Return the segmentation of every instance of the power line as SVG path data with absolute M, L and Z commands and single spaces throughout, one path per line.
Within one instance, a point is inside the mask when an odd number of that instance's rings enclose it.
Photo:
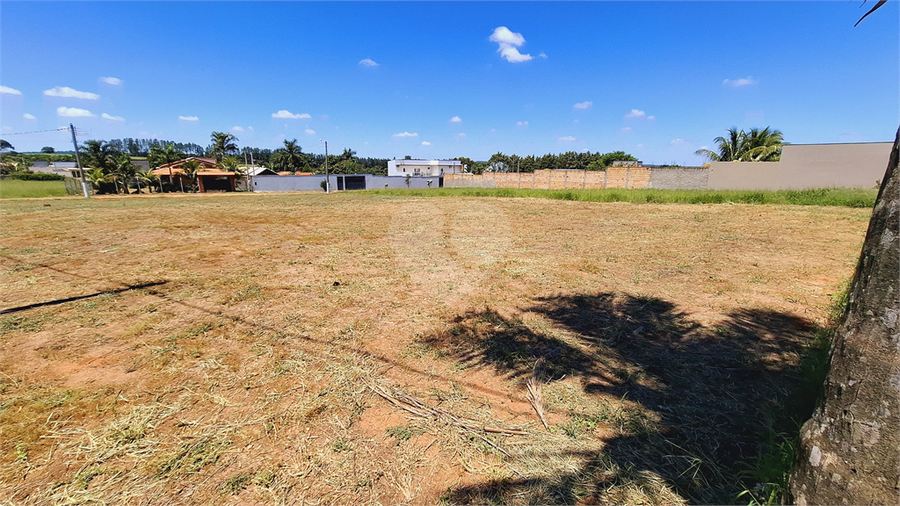
M 65 131 L 70 130 L 66 127 L 59 128 L 50 130 L 32 131 L 28 132 L 3 133 L 4 136 L 19 135 L 31 134 L 51 132 L 60 131 Z

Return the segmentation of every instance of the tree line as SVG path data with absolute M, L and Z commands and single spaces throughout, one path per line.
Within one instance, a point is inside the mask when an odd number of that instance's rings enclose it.
M 86 141 L 78 150 L 85 155 L 84 166 L 102 169 L 106 175 L 123 174 L 135 177 L 130 169 L 112 169 L 107 160 L 115 160 L 117 164 L 128 167 L 123 158 L 146 157 L 151 169 L 189 157 L 214 157 L 222 170 L 241 173 L 241 167 L 250 164 L 266 167 L 278 172 L 303 173 L 323 173 L 346 174 L 362 173 L 386 175 L 389 158 L 358 157 L 356 151 L 345 147 L 341 153 L 328 155 L 305 153 L 296 139 L 284 140 L 282 147 L 274 149 L 238 146 L 239 139 L 233 134 L 224 132 L 211 132 L 209 144 L 205 147 L 195 143 L 183 143 L 167 140 L 130 138 Z M 463 155 L 452 159 L 462 161 L 468 172 L 479 174 L 486 172 L 530 172 L 547 169 L 559 169 L 603 171 L 615 161 L 638 161 L 635 157 L 623 151 L 605 153 L 568 151 L 563 153 L 525 156 L 497 152 L 486 161 L 476 161 Z M 779 161 L 783 142 L 783 135 L 779 130 L 752 128 L 745 132 L 734 127 L 727 130 L 727 136 L 716 137 L 717 151 L 702 149 L 694 153 L 713 161 Z M 4 152 L 3 171 L 21 170 L 36 161 L 75 161 L 74 154 L 54 153 L 53 147 L 45 147 L 40 154 L 17 154 L 6 140 L 1 140 L 0 151 Z

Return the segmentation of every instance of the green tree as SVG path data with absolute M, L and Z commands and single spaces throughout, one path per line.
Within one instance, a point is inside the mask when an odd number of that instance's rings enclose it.
M 201 163 L 195 159 L 189 159 L 182 166 L 184 177 L 189 181 L 189 191 L 196 191 L 196 189 L 198 174 L 202 167 Z
M 136 171 L 134 177 L 137 182 L 139 186 L 139 193 L 141 186 L 147 187 L 149 192 L 152 193 L 153 191 L 154 185 L 158 185 L 160 180 L 158 176 L 152 173 L 149 169 L 148 171 Z
M 14 147 L 7 141 L 4 139 L 0 139 L 0 151 L 14 151 Z
M 133 164 L 130 155 L 123 153 L 114 159 L 113 163 L 112 174 L 116 181 L 116 185 L 121 180 L 123 192 L 127 194 L 130 193 L 128 189 L 128 183 L 129 179 L 133 178 L 137 171 L 137 166 Z
M 41 153 L 44 153 L 51 154 L 55 153 L 55 149 L 53 147 L 49 146 L 46 146 L 41 149 Z
M 733 126 L 727 130 L 727 136 L 716 137 L 714 141 L 717 145 L 717 151 L 702 149 L 695 151 L 696 155 L 703 156 L 712 161 L 779 161 L 783 140 L 783 134 L 777 130 L 772 130 L 768 127 L 761 129 L 752 128 L 748 133 Z
M 302 147 L 298 144 L 296 139 L 288 140 L 283 141 L 284 147 L 277 150 L 273 154 L 270 162 L 273 169 L 277 171 L 287 171 L 294 172 L 299 171 L 305 161 L 305 157 L 302 151 Z
M 211 150 L 211 154 L 215 157 L 217 161 L 221 161 L 224 156 L 238 152 L 238 147 L 236 143 L 239 140 L 232 134 L 224 132 L 212 132 L 210 138 L 212 143 Z
M 156 168 L 162 165 L 180 160 L 186 158 L 185 154 L 177 150 L 174 145 L 168 144 L 164 147 L 157 145 L 151 147 L 148 157 L 148 161 L 151 168 Z
M 100 194 L 109 193 L 116 191 L 114 184 L 115 177 L 113 175 L 104 173 L 103 169 L 97 168 L 93 168 L 86 172 L 86 177 L 90 180 L 95 191 Z
M 457 160 L 462 163 L 464 170 L 472 173 L 475 163 L 472 159 L 465 157 L 457 157 L 453 160 Z
M 756 128 L 752 128 L 745 134 L 744 147 L 745 152 L 741 159 L 743 161 L 779 161 L 783 144 L 783 134 L 777 130 L 772 130 L 768 127 L 761 130 Z
M 82 161 L 84 166 L 103 170 L 103 174 L 111 174 L 115 167 L 115 159 L 118 154 L 106 141 L 88 140 L 82 145 Z

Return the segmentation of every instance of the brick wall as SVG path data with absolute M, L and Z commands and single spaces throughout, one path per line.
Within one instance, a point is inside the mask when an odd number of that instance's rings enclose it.
M 610 167 L 605 171 L 565 170 L 539 170 L 532 173 L 485 173 L 480 175 L 466 174 L 445 174 L 444 179 L 444 187 L 488 187 L 511 188 L 566 189 L 639 188 L 646 188 L 650 186 L 651 178 L 651 167 Z

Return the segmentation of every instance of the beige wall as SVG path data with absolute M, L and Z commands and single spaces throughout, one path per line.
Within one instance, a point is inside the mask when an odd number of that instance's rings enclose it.
M 465 174 L 445 174 L 444 179 L 444 187 L 493 187 L 516 188 L 559 189 L 643 188 L 649 187 L 651 169 L 647 167 L 608 167 L 606 171 L 562 170 L 540 170 L 530 173 L 495 173 L 487 172 L 481 175 Z
M 712 162 L 708 180 L 709 189 L 737 189 L 770 190 L 841 187 L 848 188 L 873 188 L 884 176 L 892 145 L 889 141 L 881 143 L 784 145 L 781 162 Z

